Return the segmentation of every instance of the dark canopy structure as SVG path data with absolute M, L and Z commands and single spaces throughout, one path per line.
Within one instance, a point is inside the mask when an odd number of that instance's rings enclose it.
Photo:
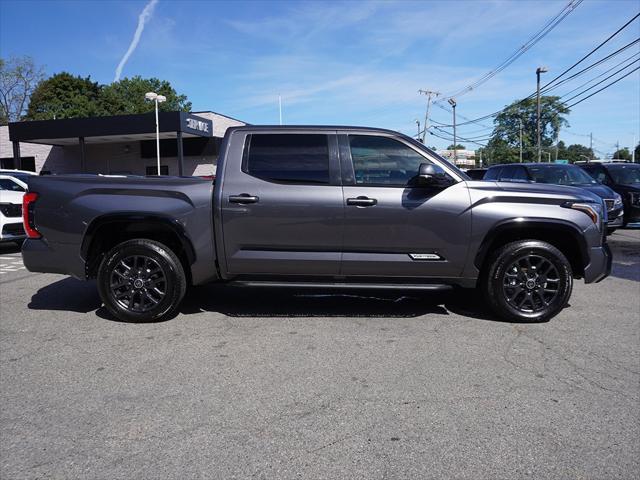
M 155 112 L 145 114 L 35 121 L 9 123 L 9 138 L 13 145 L 14 164 L 16 169 L 21 169 L 20 142 L 34 143 L 58 146 L 80 145 L 81 172 L 86 172 L 85 144 L 96 144 L 114 142 L 156 140 Z M 179 175 L 183 175 L 184 159 L 183 138 L 200 137 L 213 137 L 213 122 L 209 119 L 185 112 L 171 111 L 173 112 L 159 112 L 158 122 L 160 139 L 176 138 Z

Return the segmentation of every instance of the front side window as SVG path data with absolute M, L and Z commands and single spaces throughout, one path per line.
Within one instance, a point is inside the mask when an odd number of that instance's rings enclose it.
M 330 179 L 329 170 L 329 159 L 328 136 L 324 134 L 251 134 L 247 141 L 245 148 L 245 158 L 243 169 L 245 173 L 264 180 L 283 183 L 310 184 L 329 184 Z
M 395 186 L 402 187 L 410 185 L 412 180 L 416 178 L 421 164 L 432 164 L 438 172 L 447 177 L 453 184 L 453 179 L 446 174 L 443 169 L 406 145 L 392 138 L 368 135 L 350 135 L 349 139 L 356 184 L 363 185 Z

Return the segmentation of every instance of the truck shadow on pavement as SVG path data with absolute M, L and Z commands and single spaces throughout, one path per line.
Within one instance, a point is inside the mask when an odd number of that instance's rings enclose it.
M 222 286 L 204 286 L 192 288 L 187 294 L 180 313 L 189 314 L 204 312 L 216 312 L 232 317 L 367 317 L 408 318 L 426 315 L 447 315 L 451 312 L 468 317 L 486 320 L 495 320 L 476 297 L 473 291 L 455 290 L 451 292 L 415 292 L 401 293 L 394 291 L 341 290 L 277 289 L 243 288 Z
M 475 319 L 499 321 L 487 311 L 473 291 L 455 290 L 451 292 L 426 293 L 412 292 L 404 294 L 396 292 L 352 290 L 354 291 L 243 288 L 220 285 L 192 287 L 188 292 L 178 314 L 189 315 L 205 312 L 217 313 L 232 317 L 367 317 L 408 318 L 426 315 L 448 315 L 452 313 Z M 94 281 L 85 282 L 70 278 L 65 278 L 40 288 L 32 297 L 27 308 L 35 310 L 50 310 L 83 313 L 95 312 L 101 318 L 117 321 L 102 305 Z
M 69 277 L 63 279 L 45 286 L 41 288 L 32 296 L 31 301 L 28 305 L 28 309 L 39 310 L 49 310 L 66 311 L 82 313 L 88 313 L 102 308 L 102 303 L 97 291 L 96 286 L 94 281 L 82 281 Z

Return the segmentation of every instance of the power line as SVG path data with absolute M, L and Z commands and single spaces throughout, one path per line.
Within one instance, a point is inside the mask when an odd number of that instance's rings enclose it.
M 462 89 L 442 99 L 445 100 L 463 95 L 475 89 L 488 81 L 509 66 L 548 34 L 576 8 L 581 4 L 583 0 L 570 0 L 560 12 L 550 20 L 536 33 L 520 47 L 496 67 L 481 77 Z
M 467 142 L 482 146 L 482 147 L 486 147 L 487 145 L 474 140 L 458 136 L 457 135 L 457 140 L 461 140 Z M 448 138 L 443 137 L 433 132 L 431 132 L 431 134 L 437 137 L 448 141 L 453 141 L 452 137 Z M 447 132 L 436 126 L 431 127 L 435 129 L 436 129 L 442 133 L 443 133 L 447 135 L 452 135 Z
M 636 19 L 640 16 L 640 13 L 638 13 L 615 32 L 602 42 L 593 49 L 570 67 L 566 69 L 560 74 L 546 84 L 541 88 L 546 88 L 552 84 L 585 60 L 616 36 Z
M 541 88 L 541 93 L 546 93 L 551 90 L 555 89 L 567 82 L 582 75 L 583 74 L 599 65 L 623 52 L 623 51 L 640 42 L 640 37 L 639 37 L 612 53 L 606 56 L 581 70 L 557 83 L 557 84 L 547 88 Z
M 631 59 L 639 55 L 640 55 L 640 52 L 638 52 L 626 58 L 621 62 L 620 62 L 608 69 L 598 75 L 583 83 L 579 86 L 565 93 L 563 97 L 568 95 L 576 91 L 601 77 L 605 75 L 612 70 L 623 64 L 627 62 Z M 631 65 L 636 62 L 631 62 L 627 67 Z
M 639 66 L 627 73 L 623 76 L 619 78 L 598 90 L 578 101 L 568 106 L 568 108 L 570 108 L 581 103 L 589 98 L 617 83 L 631 74 L 636 71 L 640 69 L 640 66 Z
M 626 69 L 632 66 L 640 61 L 639 59 L 621 68 L 612 74 L 606 77 L 600 81 L 596 83 L 590 87 L 578 93 L 571 97 L 566 99 L 565 102 L 568 102 L 580 96 L 599 85 Z M 564 98 L 567 94 L 560 98 Z
M 566 69 L 559 75 L 543 86 L 541 90 L 550 89 L 551 84 L 559 79 L 589 57 L 612 39 L 627 27 L 640 16 L 640 13 L 638 13 L 602 42 L 576 62 L 570 67 Z M 471 123 L 478 123 L 482 121 L 496 116 L 510 107 L 508 106 L 490 114 L 479 117 L 475 119 L 470 119 L 465 122 L 458 123 L 458 126 L 462 126 Z M 640 38 L 636 40 L 618 50 L 615 54 L 619 53 L 633 44 L 637 43 L 640 39 Z M 533 97 L 535 94 L 534 92 L 520 101 L 522 102 Z M 608 56 L 600 60 L 611 58 L 611 55 Z M 444 125 L 447 127 L 452 127 L 452 125 Z M 599 61 L 596 64 L 603 62 Z M 438 104 L 441 108 L 443 107 Z

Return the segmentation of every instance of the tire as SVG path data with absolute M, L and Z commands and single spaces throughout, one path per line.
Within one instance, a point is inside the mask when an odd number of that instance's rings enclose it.
M 180 260 L 169 248 L 158 242 L 145 239 L 134 239 L 119 244 L 106 254 L 99 267 L 97 278 L 98 291 L 106 309 L 119 320 L 130 322 L 150 322 L 167 320 L 175 314 L 186 292 L 186 277 Z
M 536 240 L 525 240 L 510 243 L 498 248 L 488 259 L 480 286 L 483 294 L 490 308 L 502 319 L 518 322 L 545 322 L 557 315 L 567 304 L 572 292 L 573 280 L 571 265 L 563 253 L 551 244 Z

